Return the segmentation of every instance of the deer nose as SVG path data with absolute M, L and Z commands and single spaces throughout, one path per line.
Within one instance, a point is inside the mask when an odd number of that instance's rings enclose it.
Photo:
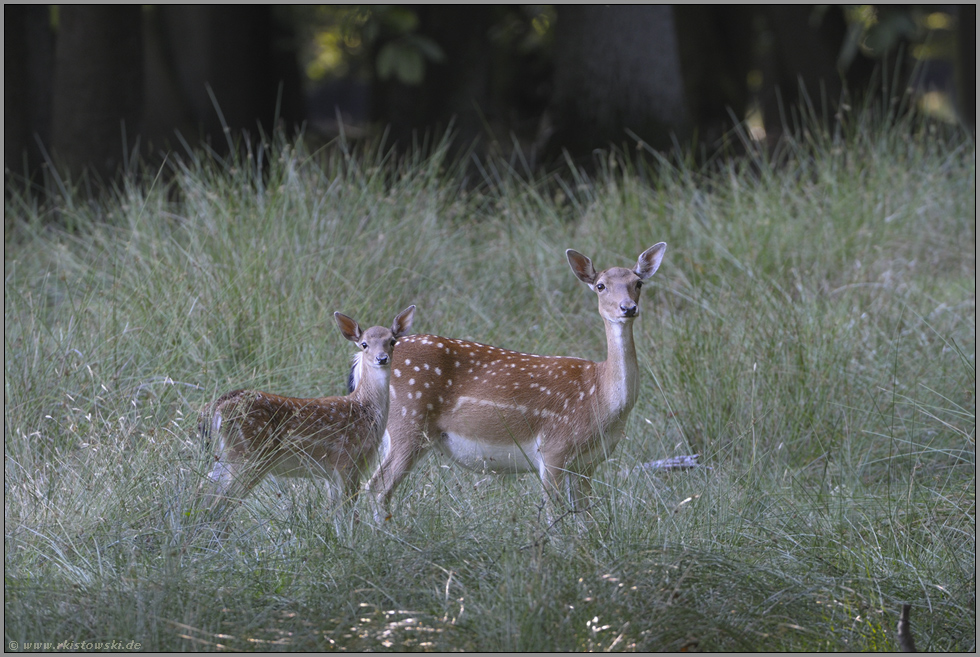
M 384 365 L 388 363 L 389 359 L 388 355 L 386 354 L 379 354 L 376 358 L 376 362 L 380 365 Z
M 638 312 L 638 306 L 634 303 L 621 303 L 620 307 L 622 311 L 626 317 L 635 317 Z

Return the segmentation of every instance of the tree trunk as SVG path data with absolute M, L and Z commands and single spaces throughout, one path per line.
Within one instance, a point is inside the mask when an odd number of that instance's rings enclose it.
M 173 88 L 181 97 L 180 102 L 171 101 L 168 107 L 148 107 L 151 132 L 157 135 L 175 127 L 194 125 L 200 136 L 208 136 L 218 152 L 228 149 L 222 130 L 227 126 L 234 138 L 244 129 L 256 136 L 259 126 L 270 135 L 278 118 L 288 124 L 300 122 L 304 116 L 301 78 L 294 51 L 279 46 L 279 41 L 288 41 L 290 35 L 281 33 L 282 28 L 274 18 L 270 7 L 255 5 L 163 5 L 155 8 L 160 14 L 151 24 L 157 32 L 150 41 L 152 78 L 149 82 L 148 97 L 160 97 Z M 217 109 L 208 90 L 209 86 L 217 102 Z
M 5 181 L 10 173 L 22 173 L 21 161 L 27 149 L 30 130 L 28 116 L 29 106 L 27 100 L 28 93 L 27 48 L 25 30 L 28 5 L 12 5 L 4 8 L 4 161 Z
M 86 169 L 104 181 L 114 176 L 134 145 L 141 127 L 143 90 L 142 23 L 140 6 L 86 6 L 64 5 L 59 9 L 60 23 L 56 46 L 53 98 L 52 150 L 75 179 Z
M 563 147 L 577 155 L 587 154 L 595 148 L 634 140 L 626 134 L 628 129 L 656 148 L 670 147 L 672 132 L 685 141 L 691 128 L 687 107 L 673 9 L 669 6 L 615 6 L 569 5 L 559 7 L 555 30 L 555 78 L 551 109 L 555 126 L 550 149 L 554 153 Z
M 859 56 L 851 64 L 846 72 L 838 69 L 838 60 L 848 29 L 842 9 L 837 6 L 787 5 L 768 5 L 764 11 L 774 38 L 774 49 L 760 100 L 762 106 L 767 135 L 775 140 L 785 127 L 794 128 L 790 117 L 807 97 L 815 117 L 820 121 L 827 121 L 835 115 L 846 90 L 850 97 L 847 102 L 854 108 L 868 90 L 875 64 L 868 57 Z M 791 122 L 790 126 L 783 126 L 783 118 Z M 780 102 L 784 110 L 780 114 Z
M 674 10 L 690 123 L 697 128 L 697 141 L 713 146 L 733 127 L 733 121 L 742 121 L 749 103 L 748 74 L 754 65 L 753 46 L 753 19 L 757 10 L 751 7 L 727 5 L 691 5 L 675 5 Z
M 11 174 L 32 176 L 43 161 L 35 136 L 45 144 L 49 144 L 51 111 L 51 94 L 54 65 L 54 36 L 51 30 L 49 8 L 44 5 L 7 5 L 4 14 L 4 101 L 4 158 L 5 178 Z
M 961 119 L 970 130 L 975 130 L 976 124 L 976 4 L 966 4 L 959 7 L 957 30 L 957 47 L 954 65 L 956 78 L 956 96 L 958 113 Z

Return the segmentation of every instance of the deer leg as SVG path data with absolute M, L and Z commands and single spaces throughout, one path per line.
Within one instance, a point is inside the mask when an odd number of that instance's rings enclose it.
M 596 468 L 590 466 L 585 468 L 580 472 L 571 472 L 567 473 L 566 478 L 567 487 L 566 488 L 567 498 L 571 508 L 574 513 L 578 513 L 586 510 L 591 506 L 592 482 L 592 475 Z
M 571 512 L 575 515 L 575 525 L 580 534 L 585 534 L 595 526 L 595 519 L 589 511 L 591 504 L 592 481 L 591 476 L 594 471 L 594 467 L 587 467 L 584 473 L 570 472 L 566 474 L 568 500 Z
M 227 505 L 227 495 L 234 481 L 234 466 L 220 459 L 214 465 L 206 480 L 202 481 L 198 488 L 198 496 L 197 500 L 201 513 L 200 518 L 205 522 L 212 522 L 225 515 L 224 509 Z M 222 536 L 228 532 L 219 530 L 218 534 Z
M 421 440 L 414 435 L 410 441 L 397 441 L 390 439 L 390 435 L 386 430 L 385 441 L 388 448 L 375 472 L 372 476 L 367 486 L 367 491 L 373 495 L 373 513 L 375 522 L 380 526 L 391 516 L 388 512 L 391 497 L 394 490 L 411 470 L 424 450 L 415 446 L 421 444 Z
M 209 475 L 210 488 L 204 496 L 203 504 L 204 508 L 202 519 L 206 522 L 216 524 L 214 539 L 221 540 L 229 535 L 231 523 L 230 517 L 235 500 L 240 500 L 265 477 L 271 466 L 267 464 L 244 461 L 227 454 L 222 454 Z
M 561 502 L 561 493 L 563 486 L 567 485 L 567 475 L 564 468 L 548 463 L 543 457 L 539 462 L 539 473 L 544 493 L 544 502 L 549 528 L 561 519 L 557 512 L 564 506 Z
M 214 496 L 219 497 L 225 495 L 231 487 L 235 478 L 235 470 L 232 464 L 222 460 L 217 460 L 208 476 L 210 485 L 210 493 Z
M 359 516 L 356 506 L 359 495 L 359 476 L 360 472 L 355 464 L 351 464 L 340 472 L 340 477 L 342 485 L 342 492 L 343 498 L 338 506 L 336 510 L 338 521 L 338 537 L 340 534 L 340 523 L 346 522 L 349 517 L 353 526 L 359 522 Z

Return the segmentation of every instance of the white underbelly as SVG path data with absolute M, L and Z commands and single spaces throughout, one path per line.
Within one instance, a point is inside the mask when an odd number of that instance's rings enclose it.
M 455 462 L 469 469 L 480 472 L 489 472 L 501 474 L 513 474 L 527 472 L 539 472 L 541 460 L 538 441 L 534 440 L 527 443 L 494 444 L 478 441 L 460 434 L 445 432 L 436 443 L 437 449 Z

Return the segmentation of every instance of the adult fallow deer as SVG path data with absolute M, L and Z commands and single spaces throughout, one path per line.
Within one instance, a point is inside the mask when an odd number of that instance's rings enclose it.
M 551 497 L 564 488 L 573 511 L 591 488 L 590 476 L 622 438 L 624 427 L 637 397 L 638 371 L 633 329 L 642 284 L 658 270 L 667 246 L 661 242 L 642 252 L 634 268 L 613 267 L 597 273 L 589 257 L 570 249 L 565 253 L 574 274 L 597 294 L 599 313 L 605 325 L 608 358 L 601 363 L 573 357 L 532 355 L 468 341 L 428 335 L 416 335 L 400 340 L 392 367 L 391 407 L 379 465 L 366 487 L 375 499 L 375 519 L 379 524 L 388 517 L 387 509 L 392 493 L 419 459 L 432 447 L 469 469 L 497 473 L 537 472 L 544 485 L 550 520 L 555 521 Z

